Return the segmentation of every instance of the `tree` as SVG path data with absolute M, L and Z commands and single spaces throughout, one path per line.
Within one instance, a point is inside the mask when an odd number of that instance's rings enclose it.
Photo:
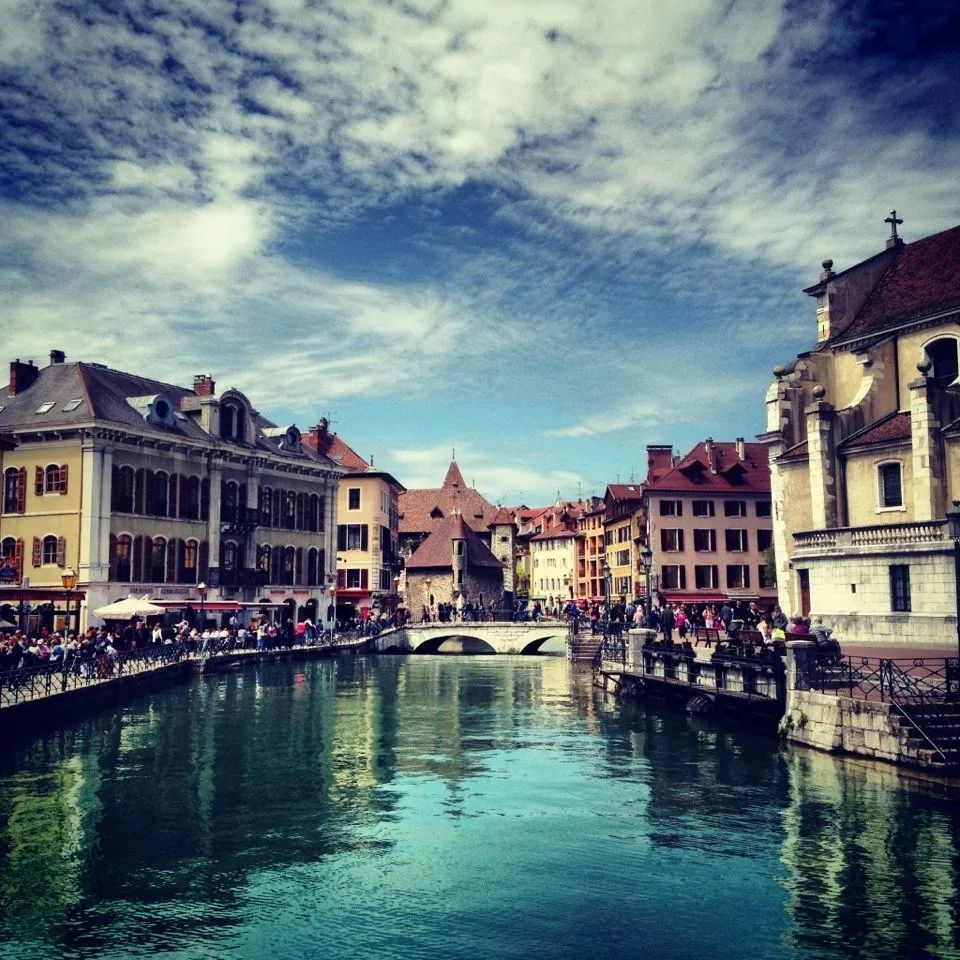
M 765 575 L 767 587 L 777 587 L 777 573 L 775 549 L 772 544 L 764 551 L 765 565 Z

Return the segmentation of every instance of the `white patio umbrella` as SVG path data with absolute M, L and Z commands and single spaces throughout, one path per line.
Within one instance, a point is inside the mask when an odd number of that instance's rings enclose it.
M 130 596 L 124 599 L 93 610 L 95 615 L 103 619 L 128 619 L 135 616 L 144 616 L 160 614 L 164 612 L 164 608 L 153 603 L 145 596 L 141 598 Z

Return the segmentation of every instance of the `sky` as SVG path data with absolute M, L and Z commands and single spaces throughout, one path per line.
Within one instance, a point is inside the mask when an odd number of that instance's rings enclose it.
M 907 242 L 960 223 L 960 11 L 947 2 L 607 0 L 243 0 L 0 0 L 0 319 L 6 356 L 45 362 L 50 350 L 185 385 L 201 371 L 247 393 L 264 416 L 305 429 L 325 415 L 348 444 L 409 487 L 439 486 L 454 450 L 464 476 L 493 502 L 530 505 L 603 493 L 606 483 L 643 479 L 647 443 L 671 443 L 682 453 L 707 436 L 751 438 L 765 429 L 764 395 L 774 367 L 813 345 L 814 303 L 803 294 L 829 256 L 838 270 L 883 249 L 889 211 L 896 207 Z

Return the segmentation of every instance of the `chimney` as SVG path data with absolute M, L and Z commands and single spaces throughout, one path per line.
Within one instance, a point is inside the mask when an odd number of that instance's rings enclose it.
M 23 364 L 18 358 L 10 364 L 9 392 L 11 396 L 26 390 L 34 383 L 37 378 L 39 371 L 32 361 Z
M 211 397 L 215 395 L 215 382 L 210 374 L 199 374 L 194 376 L 193 381 L 193 390 L 198 396 Z
M 56 365 L 65 363 L 66 355 L 64 351 L 56 349 L 51 350 L 49 355 L 50 361 L 50 365 Z
M 745 460 L 745 443 L 743 437 L 737 437 L 736 440 L 736 450 L 738 459 L 742 461 Z
M 321 454 L 326 454 L 332 445 L 332 437 L 329 431 L 329 421 L 325 418 L 321 418 L 319 422 L 308 431 L 316 443 L 317 452 Z
M 709 468 L 711 473 L 716 473 L 716 466 L 713 443 L 713 437 L 708 437 L 705 442 L 704 446 Z
M 672 445 L 647 445 L 648 465 L 646 482 L 653 482 L 658 479 L 673 467 Z

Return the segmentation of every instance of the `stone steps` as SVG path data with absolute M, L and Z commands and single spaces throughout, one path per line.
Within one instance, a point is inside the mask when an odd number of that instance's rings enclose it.
M 901 719 L 901 725 L 910 743 L 916 747 L 918 758 L 932 766 L 960 767 L 960 704 L 944 704 L 935 706 L 919 707 L 910 711 L 911 717 L 938 748 L 946 759 L 946 764 L 939 753 L 930 748 L 926 738 L 908 722 Z
M 587 633 L 577 633 L 569 646 L 569 659 L 576 662 L 592 662 L 603 641 L 602 635 Z

